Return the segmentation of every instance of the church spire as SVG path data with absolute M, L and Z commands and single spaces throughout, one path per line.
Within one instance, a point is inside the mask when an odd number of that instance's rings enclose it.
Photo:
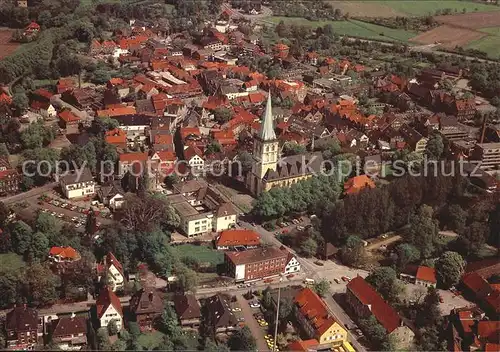
M 268 97 L 266 107 L 263 120 L 261 126 L 259 133 L 259 138 L 264 141 L 269 141 L 276 140 L 276 135 L 274 129 L 274 124 L 272 112 L 271 94 L 269 90 Z

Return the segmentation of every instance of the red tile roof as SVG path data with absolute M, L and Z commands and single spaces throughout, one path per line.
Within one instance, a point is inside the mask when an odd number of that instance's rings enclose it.
M 201 133 L 200 128 L 196 127 L 183 127 L 185 128 L 181 128 L 180 131 L 181 139 L 183 140 L 190 135 L 191 135 L 201 136 Z
M 61 119 L 67 123 L 80 121 L 80 118 L 69 110 L 64 110 L 59 113 L 59 118 Z
M 362 277 L 358 276 L 348 283 L 347 287 L 364 305 L 371 306 L 371 311 L 379 323 L 390 333 L 400 326 L 401 322 L 401 319 L 397 312 L 386 302 L 383 299 L 374 289 L 371 285 L 366 282 Z
M 315 337 L 319 337 L 325 333 L 336 321 L 329 313 L 325 303 L 314 291 L 309 288 L 305 288 L 298 292 L 294 300 L 297 305 L 300 312 L 311 324 L 315 330 Z
M 268 247 L 264 248 L 250 249 L 245 251 L 239 252 L 226 252 L 227 258 L 236 265 L 243 265 L 276 259 L 285 258 L 286 261 L 288 255 L 288 251 L 283 251 L 278 248 L 274 247 Z
M 117 312 L 123 317 L 123 313 L 121 303 L 117 295 L 108 287 L 104 287 L 100 292 L 98 297 L 96 301 L 97 310 L 97 314 L 100 319 L 104 315 L 108 308 L 112 305 Z
M 119 161 L 121 162 L 125 162 L 129 163 L 134 162 L 140 162 L 148 160 L 148 155 L 147 153 L 143 153 L 138 152 L 134 153 L 128 153 L 120 154 L 119 157 Z
M 487 352 L 496 352 L 500 351 L 500 344 L 488 343 L 487 344 L 486 342 L 484 351 Z
M 136 114 L 136 108 L 133 106 L 128 106 L 126 107 L 114 108 L 103 110 L 101 110 L 97 111 L 97 116 L 100 117 L 112 117 L 128 115 L 132 115 Z
M 344 190 L 346 194 L 355 194 L 365 188 L 375 188 L 376 186 L 374 182 L 366 175 L 359 175 L 361 176 L 356 176 L 348 180 L 344 183 Z
M 76 259 L 80 257 L 80 256 L 76 250 L 71 247 L 52 247 L 49 252 L 49 256 L 57 256 L 63 258 L 72 259 Z
M 169 134 L 156 134 L 154 138 L 154 144 L 165 144 L 172 145 L 173 143 L 173 136 Z
M 298 340 L 288 344 L 287 349 L 289 351 L 294 351 L 305 352 L 309 350 L 309 348 L 319 345 L 319 342 L 315 339 L 311 339 L 307 340 Z
M 166 151 L 160 151 L 155 153 L 155 155 L 157 155 L 161 161 L 173 161 L 177 160 L 176 154 L 174 152 Z
M 482 341 L 486 341 L 494 343 L 498 343 L 500 338 L 500 321 L 480 321 L 477 328 L 478 334 L 478 338 Z
M 221 146 L 233 144 L 237 144 L 236 138 L 232 130 L 228 130 L 224 131 L 213 131 L 212 134 L 213 139 L 217 141 Z
M 190 146 L 184 150 L 184 154 L 185 160 L 189 161 L 190 160 L 195 156 L 197 155 L 198 156 L 202 159 L 203 155 L 202 151 L 198 148 L 196 147 Z
M 12 98 L 4 92 L 3 91 L 0 95 L 0 105 L 3 104 L 8 105 L 12 104 Z
M 257 233 L 252 230 L 227 230 L 222 232 L 216 241 L 216 246 L 258 246 L 260 243 L 260 237 Z
M 435 269 L 433 268 L 428 267 L 424 266 L 419 266 L 416 273 L 416 279 L 429 282 L 436 283 L 437 283 Z
M 117 128 L 106 132 L 106 134 L 105 139 L 107 143 L 112 144 L 125 144 L 126 142 L 126 132 L 121 129 Z
M 43 88 L 41 88 L 36 90 L 32 93 L 34 94 L 47 99 L 50 100 L 54 94 L 51 92 Z
M 464 333 L 470 333 L 472 332 L 472 328 L 475 324 L 475 320 L 471 312 L 469 311 L 459 311 L 458 314 L 459 319 L 463 329 Z

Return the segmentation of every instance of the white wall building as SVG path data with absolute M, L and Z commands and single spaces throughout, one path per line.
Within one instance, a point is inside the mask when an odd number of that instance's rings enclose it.
M 67 199 L 84 198 L 82 197 L 93 196 L 95 193 L 95 182 L 91 173 L 89 169 L 86 168 L 82 170 L 75 170 L 62 177 L 59 179 L 61 190 L 64 195 Z

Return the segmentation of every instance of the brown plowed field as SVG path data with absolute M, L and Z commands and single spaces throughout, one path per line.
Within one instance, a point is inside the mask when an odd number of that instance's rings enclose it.
M 0 59 L 1 59 L 8 56 L 17 49 L 17 48 L 20 44 L 19 43 L 15 43 L 10 41 L 12 37 L 13 31 L 14 30 L 8 29 L 0 29 Z
M 473 29 L 477 29 L 489 27 L 496 27 L 500 26 L 500 11 L 495 11 L 493 12 L 480 12 L 456 15 L 436 16 L 434 18 L 438 23 L 451 25 L 454 26 Z
M 410 41 L 423 44 L 429 44 L 440 43 L 442 47 L 446 48 L 453 49 L 457 46 L 464 46 L 470 42 L 477 40 L 485 36 L 487 34 L 481 32 L 464 28 L 453 27 L 448 25 L 442 25 L 438 27 L 423 33 L 415 37 L 410 39 Z

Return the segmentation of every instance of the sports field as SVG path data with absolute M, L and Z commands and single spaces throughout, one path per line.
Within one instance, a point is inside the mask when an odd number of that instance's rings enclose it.
M 431 0 L 405 1 L 407 0 L 376 0 L 354 1 L 332 1 L 331 2 L 334 7 L 340 9 L 345 13 L 349 13 L 351 17 L 383 17 L 406 16 L 416 16 L 435 15 L 437 10 L 451 9 L 452 13 L 462 13 L 464 8 L 467 13 L 484 11 L 487 12 L 500 10 L 500 6 L 479 3 L 470 1 L 450 0 L 443 1 Z
M 287 24 L 293 23 L 299 25 L 306 25 L 316 27 L 321 27 L 328 24 L 332 25 L 334 32 L 340 35 L 345 35 L 370 39 L 375 39 L 387 41 L 393 41 L 406 42 L 411 38 L 415 36 L 415 32 L 389 28 L 382 26 L 355 20 L 341 21 L 311 21 L 304 18 L 272 16 L 269 20 L 276 24 L 283 20 Z

